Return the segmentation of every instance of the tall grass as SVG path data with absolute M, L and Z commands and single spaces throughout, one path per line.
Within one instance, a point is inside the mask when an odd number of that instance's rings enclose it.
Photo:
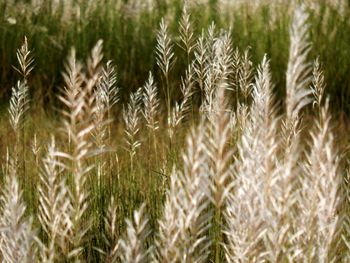
M 6 101 L 9 97 L 11 88 L 17 77 L 10 65 L 16 65 L 12 54 L 25 35 L 30 38 L 32 48 L 36 54 L 36 63 L 39 69 L 33 73 L 32 80 L 36 85 L 36 89 L 31 91 L 41 106 L 48 101 L 54 105 L 56 88 L 63 85 L 60 73 L 65 66 L 61 58 L 67 56 L 71 47 L 75 46 L 79 57 L 84 56 L 98 39 L 104 39 L 105 56 L 113 60 L 118 67 L 121 83 L 134 87 L 142 86 L 146 76 L 157 67 L 157 59 L 154 55 L 157 38 L 155 31 L 160 29 L 160 23 L 163 16 L 169 38 L 176 35 L 172 42 L 176 52 L 177 62 L 170 71 L 177 75 L 191 59 L 195 40 L 202 30 L 214 20 L 218 27 L 231 28 L 231 37 L 235 45 L 242 50 L 251 45 L 251 57 L 255 65 L 259 63 L 265 52 L 271 57 L 271 67 L 275 81 L 275 88 L 280 96 L 285 93 L 284 83 L 289 44 L 288 31 L 293 12 L 298 1 L 277 0 L 241 1 L 212 0 L 188 1 L 187 7 L 183 7 L 182 0 L 142 1 L 138 0 L 68 1 L 23 1 L 11 1 L 1 0 L 0 16 L 2 20 L 0 30 L 0 70 L 4 88 L 0 94 Z M 332 103 L 337 110 L 348 111 L 349 85 L 349 66 L 346 59 L 349 55 L 349 36 L 350 26 L 348 22 L 349 6 L 346 0 L 329 0 L 317 2 L 311 1 L 304 1 L 310 13 L 310 41 L 317 44 L 317 49 L 311 51 L 315 58 L 318 54 L 322 62 L 327 64 L 330 69 L 324 73 Z M 171 97 L 176 97 L 180 94 L 176 88 L 181 79 L 169 76 L 169 85 L 161 82 L 161 72 L 154 72 L 159 86 L 170 92 Z M 121 90 L 120 96 L 123 101 L 127 100 L 129 92 Z M 169 96 L 162 92 L 162 97 Z
M 347 139 L 336 136 L 343 131 L 332 128 L 338 124 L 331 111 L 332 83 L 327 82 L 327 70 L 332 67 L 332 61 L 324 60 L 325 50 L 315 48 L 313 29 L 320 14 L 327 11 L 341 21 L 347 12 L 329 0 L 321 5 L 306 1 L 304 5 L 276 3 L 274 7 L 267 7 L 265 1 L 236 3 L 229 1 L 211 1 L 212 10 L 204 8 L 205 1 L 189 2 L 142 2 L 134 1 L 120 2 L 112 0 L 103 2 L 86 1 L 80 6 L 75 1 L 22 3 L 24 12 L 44 22 L 44 9 L 60 28 L 58 36 L 69 39 L 78 35 L 88 42 L 92 41 L 86 29 L 93 24 L 119 28 L 123 34 L 130 35 L 129 26 L 136 25 L 139 38 L 121 46 L 127 54 L 120 56 L 119 51 L 112 57 L 109 52 L 115 44 L 107 35 L 90 43 L 77 42 L 64 59 L 47 55 L 47 61 L 56 60 L 58 64 L 42 67 L 42 56 L 32 27 L 17 52 L 19 80 L 13 89 L 8 110 L 0 122 L 2 163 L 0 221 L 0 259 L 5 262 L 347 262 L 350 257 L 350 217 L 349 172 Z M 53 67 L 60 86 L 56 92 L 48 92 L 55 114 L 49 109 L 41 111 L 36 98 L 42 91 L 32 92 L 37 83 L 44 84 Z M 268 45 L 241 47 L 235 29 L 221 29 L 229 20 L 243 30 L 242 34 L 251 34 L 251 40 L 275 40 Z M 12 15 L 19 3 L 1 3 L 8 24 L 19 26 Z M 273 11 L 267 35 L 250 32 L 249 25 L 254 24 L 259 29 L 269 13 Z M 232 16 L 221 7 L 244 11 L 241 15 Z M 199 8 L 203 8 L 204 21 L 195 18 Z M 205 28 L 199 28 L 209 18 L 217 20 Z M 149 55 L 138 58 L 144 44 Z M 251 12 L 257 15 L 251 22 L 247 16 Z M 142 38 L 148 25 L 152 33 Z M 156 20 L 151 15 L 148 4 L 152 5 Z M 276 66 L 286 57 L 282 68 Z M 274 45 L 285 47 L 277 52 Z M 111 24 L 102 23 L 107 16 Z M 8 76 L 6 82 L 17 82 Z M 111 17 L 115 10 L 123 11 Z M 279 53 L 282 60 L 275 60 Z M 109 59 L 119 57 L 113 63 Z M 177 28 L 179 37 L 174 37 Z

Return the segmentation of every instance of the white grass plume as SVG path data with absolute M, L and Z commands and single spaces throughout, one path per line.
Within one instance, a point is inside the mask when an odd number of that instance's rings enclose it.
M 233 181 L 232 172 L 233 151 L 228 145 L 231 139 L 231 127 L 230 110 L 225 95 L 226 86 L 224 84 L 220 84 L 217 88 L 213 110 L 208 117 L 208 131 L 206 137 L 206 154 L 208 155 L 210 186 L 210 192 L 209 197 L 214 207 L 214 215 L 212 219 L 214 230 L 213 245 L 215 262 L 217 262 L 221 259 L 223 216 L 224 210 L 227 204 L 230 190 L 231 190 Z
M 310 74 L 311 72 L 310 63 L 306 61 L 311 48 L 310 45 L 308 32 L 309 28 L 308 20 L 309 16 L 303 5 L 295 10 L 295 12 L 290 31 L 290 46 L 289 57 L 286 76 L 286 86 L 287 90 L 286 105 L 286 109 L 287 119 L 291 121 L 297 120 L 301 109 L 310 102 L 310 98 L 308 97 L 311 92 L 308 88 L 309 82 L 311 81 Z
M 222 36 L 215 39 L 213 46 L 215 54 L 215 57 L 213 65 L 215 71 L 218 79 L 221 81 L 228 83 L 229 78 L 233 71 L 232 70 L 232 57 L 233 59 L 232 37 L 230 31 L 226 32 L 222 35 Z
M 202 32 L 202 35 L 197 39 L 196 46 L 194 53 L 195 59 L 194 69 L 196 76 L 196 82 L 198 83 L 201 93 L 201 101 L 205 100 L 204 99 L 204 86 L 205 76 L 207 69 L 208 66 L 207 61 L 207 51 L 204 34 Z
M 240 64 L 238 68 L 238 75 L 239 79 L 238 81 L 240 90 L 243 95 L 246 103 L 249 96 L 250 96 L 253 84 L 252 85 L 253 70 L 252 63 L 250 59 L 249 50 L 250 49 L 246 49 L 243 54 L 240 60 Z
M 153 247 L 146 249 L 146 240 L 150 233 L 150 230 L 148 224 L 148 219 L 145 213 L 145 203 L 138 210 L 134 211 L 132 220 L 126 220 L 127 227 L 126 234 L 124 238 L 119 240 L 120 254 L 120 258 L 122 262 L 131 263 L 144 263 L 149 262 L 148 258 L 152 248 Z
M 175 130 L 179 125 L 181 122 L 185 120 L 190 111 L 190 99 L 193 93 L 194 79 L 194 73 L 193 64 L 190 64 L 187 69 L 185 75 L 186 73 L 185 78 L 181 78 L 181 84 L 180 89 L 183 96 L 183 100 L 179 103 L 177 101 L 172 109 L 171 113 L 168 117 L 168 124 L 169 126 L 168 131 L 170 139 L 173 139 Z
M 208 214 L 209 200 L 209 179 L 206 166 L 207 164 L 204 141 L 205 137 L 205 129 L 202 124 L 187 138 L 187 149 L 183 156 L 184 160 L 184 168 L 183 172 L 174 170 L 171 176 L 170 188 L 166 198 L 162 217 L 159 223 L 159 232 L 156 244 L 157 248 L 155 256 L 156 262 L 207 262 L 210 242 L 207 236 L 208 230 L 210 226 L 210 215 Z
M 117 215 L 118 209 L 118 204 L 114 197 L 112 196 L 108 206 L 106 215 L 104 219 L 105 223 L 105 227 L 106 231 L 104 235 L 104 239 L 107 249 L 107 251 L 101 251 L 103 252 L 101 253 L 105 255 L 105 260 L 108 262 L 115 262 L 117 259 L 117 255 L 119 248 L 120 243 L 119 243 L 118 214 Z
M 24 41 L 20 49 L 18 49 L 16 53 L 18 64 L 19 62 L 19 68 L 15 68 L 21 75 L 25 83 L 27 82 L 27 78 L 30 73 L 33 69 L 34 68 L 33 63 L 34 65 L 34 60 L 31 54 L 32 52 L 33 51 L 29 50 L 27 38 L 25 36 Z
M 164 81 L 163 88 L 165 99 L 167 107 L 167 113 L 170 114 L 171 108 L 171 95 L 169 79 L 169 73 L 175 62 L 175 56 L 173 50 L 173 45 L 169 36 L 168 31 L 168 27 L 163 17 L 162 18 L 159 31 L 157 35 L 156 56 L 157 65 L 158 65 L 162 72 L 164 77 Z
M 343 226 L 343 230 L 342 239 L 345 246 L 345 251 L 346 249 L 345 257 L 344 255 L 345 260 L 350 260 L 350 172 L 348 169 L 344 179 L 344 188 L 345 188 L 344 192 L 345 198 L 344 202 L 345 204 L 344 213 Z
M 259 68 L 255 83 L 253 87 L 253 102 L 247 124 L 244 127 L 241 141 L 238 146 L 238 158 L 236 162 L 236 177 L 234 185 L 234 191 L 230 192 L 225 213 L 225 221 L 227 225 L 225 232 L 228 242 L 225 246 L 226 257 L 229 262 L 258 262 L 264 259 L 266 253 L 263 243 L 264 238 L 268 230 L 267 225 L 272 218 L 267 218 L 273 206 L 269 206 L 269 198 L 275 188 L 273 186 L 277 172 L 276 161 L 276 154 L 278 147 L 278 143 L 276 139 L 277 122 L 275 102 L 272 93 L 272 86 L 271 75 L 269 67 L 269 62 L 265 56 Z
M 87 174 L 93 167 L 86 164 L 86 161 L 92 153 L 92 144 L 89 139 L 90 135 L 94 128 L 92 121 L 92 117 L 95 110 L 95 94 L 93 91 L 97 80 L 96 76 L 91 79 L 86 79 L 82 69 L 82 65 L 76 60 L 75 51 L 72 50 L 66 66 L 66 71 L 63 75 L 65 82 L 65 86 L 63 94 L 58 97 L 66 107 L 62 112 L 63 116 L 64 132 L 67 136 L 70 147 L 70 153 L 60 152 L 56 154 L 59 156 L 64 157 L 70 162 L 66 169 L 72 174 L 73 186 L 71 190 L 72 196 L 72 209 L 70 215 L 72 223 L 72 230 L 70 234 L 70 240 L 72 248 L 68 256 L 71 257 L 79 258 L 81 252 L 83 247 L 83 240 L 89 228 L 91 220 L 83 220 L 89 204 L 88 199 L 89 194 L 87 188 Z M 94 65 L 97 63 L 91 63 Z
M 150 71 L 149 74 L 148 80 L 145 84 L 143 88 L 144 89 L 143 94 L 143 102 L 144 108 L 142 114 L 143 112 L 144 117 L 146 120 L 147 127 L 153 132 L 159 128 L 158 122 L 156 119 L 158 112 L 159 104 L 160 102 L 158 96 L 157 87 L 155 83 L 154 84 L 154 79 L 152 74 Z
M 113 120 L 112 119 L 112 112 L 113 106 L 115 106 L 119 100 L 119 89 L 116 84 L 117 84 L 117 75 L 116 70 L 111 61 L 108 61 L 106 65 L 102 70 L 100 79 L 98 83 L 99 97 L 101 97 L 101 103 L 103 102 L 107 112 L 105 113 L 107 114 L 106 119 L 109 121 Z M 108 138 L 110 141 L 111 137 L 111 128 L 109 124 L 108 126 Z
M 1 226 L 0 235 L 0 248 L 2 260 L 5 262 L 34 262 L 35 260 L 36 249 L 34 242 L 36 236 L 32 228 L 32 220 L 25 218 L 25 213 L 26 207 L 24 203 L 22 194 L 17 177 L 16 170 L 13 162 L 10 166 L 9 174 L 6 175 L 4 188 L 2 192 L 1 201 L 1 217 L 0 222 Z
M 43 167 L 40 173 L 40 183 L 38 187 L 39 197 L 39 215 L 38 215 L 41 225 L 47 236 L 48 240 L 42 260 L 49 262 L 53 262 L 59 258 L 61 251 L 63 251 L 63 254 L 67 253 L 68 248 L 67 246 L 69 233 L 72 227 L 72 223 L 70 219 L 71 203 L 69 190 L 66 185 L 65 180 L 61 178 L 64 165 L 60 163 L 56 155 L 57 151 L 54 138 L 53 136 L 50 144 L 49 144 L 46 157 L 43 160 Z
M 174 63 L 174 58 L 173 45 L 169 36 L 168 31 L 168 27 L 164 19 L 162 19 L 160 23 L 160 27 L 159 31 L 157 35 L 157 41 L 156 52 L 157 64 L 165 76 L 168 76 L 169 72 L 172 67 Z
M 183 5 L 181 18 L 179 22 L 179 30 L 181 43 L 180 41 L 179 46 L 186 52 L 187 58 L 187 63 L 189 63 L 190 56 L 195 47 L 195 44 L 194 35 L 190 19 L 190 14 L 187 0 L 185 0 Z
M 163 209 L 163 213 L 162 218 L 158 221 L 159 227 L 156 242 L 155 240 L 156 249 L 154 255 L 152 255 L 153 261 L 158 263 L 163 262 L 172 262 L 174 263 L 179 261 L 181 257 L 181 247 L 179 246 L 181 238 L 181 229 L 183 228 L 182 213 L 182 209 L 179 198 L 183 198 L 183 192 L 181 183 L 177 176 L 176 170 L 174 168 L 170 178 L 170 183 Z
M 307 161 L 305 175 L 301 180 L 302 186 L 301 198 L 299 202 L 301 211 L 300 221 L 300 226 L 304 231 L 302 239 L 306 241 L 304 254 L 309 256 L 310 260 L 316 260 L 320 262 L 329 262 L 337 259 L 337 255 L 331 254 L 335 239 L 339 233 L 340 219 L 338 213 L 338 209 L 341 201 L 340 196 L 341 176 L 339 172 L 340 165 L 338 155 L 334 145 L 334 140 L 330 125 L 330 116 L 328 112 L 328 101 L 326 101 L 326 105 L 322 108 L 321 121 L 317 122 L 317 130 L 311 134 L 312 141 L 310 153 L 307 156 Z
M 201 111 L 206 113 L 208 116 L 214 109 L 215 97 L 217 93 L 216 89 L 220 86 L 224 86 L 225 89 L 228 89 L 229 78 L 232 73 L 232 51 L 231 34 L 228 32 L 222 36 L 212 40 L 212 47 L 207 47 L 207 50 L 211 50 L 213 53 L 213 57 L 208 60 L 209 65 L 207 66 L 205 74 L 204 87 L 204 96 L 203 101 L 201 107 Z M 210 33 L 210 35 L 214 33 Z
M 139 115 L 141 112 L 141 105 L 140 105 L 142 97 L 142 88 L 139 88 L 138 90 L 130 94 L 130 99 L 125 110 L 123 107 L 123 117 L 125 125 L 125 139 L 127 146 L 126 150 L 129 152 L 130 160 L 131 170 L 133 170 L 133 159 L 136 154 L 137 148 L 139 148 L 141 144 L 137 137 L 140 128 L 139 125 L 140 120 Z
M 321 113 L 321 107 L 323 100 L 325 89 L 325 84 L 323 71 L 318 57 L 314 62 L 313 69 L 313 76 L 312 85 L 311 89 L 314 96 L 313 106 L 316 106 L 318 109 L 320 115 Z
M 212 194 L 211 196 L 213 204 L 219 209 L 224 206 L 229 189 L 229 185 L 227 183 L 232 174 L 231 163 L 232 159 L 232 150 L 227 146 L 230 141 L 231 132 L 229 108 L 225 96 L 225 86 L 218 86 L 213 108 L 215 109 L 209 116 L 209 120 L 207 138 L 206 147 L 207 145 L 207 150 L 210 160 L 210 175 L 213 182 L 211 185 Z
M 10 101 L 10 105 L 8 110 L 9 114 L 9 120 L 12 128 L 15 133 L 17 133 L 22 129 L 25 119 L 25 114 L 27 111 L 29 107 L 28 102 L 29 104 L 29 89 L 25 82 L 18 81 L 15 88 L 14 86 L 12 89 L 12 95 Z

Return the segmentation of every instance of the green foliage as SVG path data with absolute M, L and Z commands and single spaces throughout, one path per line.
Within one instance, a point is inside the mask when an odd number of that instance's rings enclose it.
M 17 77 L 11 66 L 15 64 L 14 50 L 26 35 L 30 40 L 30 44 L 35 53 L 37 70 L 31 77 L 40 106 L 47 102 L 53 103 L 57 89 L 62 83 L 60 73 L 63 67 L 62 61 L 72 46 L 76 47 L 78 58 L 86 54 L 98 39 L 104 39 L 104 54 L 117 65 L 122 87 L 121 97 L 124 102 L 130 91 L 142 85 L 149 71 L 157 69 L 155 57 L 156 31 L 162 17 L 166 16 L 171 36 L 177 43 L 178 39 L 178 23 L 182 9 L 181 1 L 151 1 L 154 5 L 150 8 L 144 8 L 141 1 L 106 0 L 102 1 L 66 1 L 55 8 L 51 1 L 44 1 L 37 5 L 17 1 L 11 5 L 9 1 L 1 0 L 0 23 L 0 77 L 2 81 L 1 98 L 8 98 L 11 88 Z M 288 59 L 287 52 L 289 46 L 288 33 L 290 18 L 290 4 L 280 5 L 262 5 L 253 9 L 249 3 L 236 7 L 220 9 L 221 1 L 209 1 L 208 5 L 201 1 L 190 5 L 192 23 L 196 37 L 214 20 L 218 29 L 231 27 L 234 46 L 244 49 L 250 45 L 252 60 L 257 64 L 265 52 L 271 56 L 271 67 L 276 84 L 275 88 L 279 99 L 284 93 L 285 72 Z M 311 10 L 312 15 L 310 19 L 311 41 L 314 48 L 311 57 L 320 56 L 320 60 L 327 66 L 326 74 L 327 90 L 331 97 L 332 107 L 337 111 L 349 111 L 350 83 L 348 58 L 350 50 L 350 25 L 347 18 L 349 10 L 345 8 L 343 16 L 336 8 L 328 6 L 324 0 L 317 10 Z M 174 68 L 175 76 L 181 74 L 186 60 L 179 49 L 175 51 L 179 58 Z M 170 78 L 172 89 L 179 85 L 179 78 Z M 155 77 L 160 80 L 160 71 Z M 72 3 L 71 10 L 67 3 Z

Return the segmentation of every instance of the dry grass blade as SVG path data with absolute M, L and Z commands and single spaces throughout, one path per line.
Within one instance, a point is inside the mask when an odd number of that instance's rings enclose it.
M 215 22 L 212 22 L 208 28 L 207 30 L 206 39 L 205 43 L 207 52 L 208 53 L 207 57 L 209 65 L 212 64 L 215 59 L 216 52 L 215 51 L 215 46 L 214 44 L 217 37 L 216 34 L 216 26 Z
M 216 73 L 214 74 L 216 75 L 218 80 L 223 82 L 228 83 L 229 77 L 233 71 L 232 70 L 232 58 L 233 53 L 232 44 L 232 37 L 230 31 L 228 31 L 222 36 L 216 39 L 215 38 L 214 46 L 215 58 L 213 66 Z
M 87 60 L 87 74 L 81 74 L 84 78 L 84 99 L 85 103 L 84 108 L 84 114 L 87 116 L 93 117 L 97 111 L 96 98 L 96 89 L 98 85 L 101 76 L 102 66 L 103 55 L 102 51 L 103 45 L 103 41 L 99 39 L 93 48 L 92 47 L 91 53 Z M 91 122 L 93 120 L 87 119 Z

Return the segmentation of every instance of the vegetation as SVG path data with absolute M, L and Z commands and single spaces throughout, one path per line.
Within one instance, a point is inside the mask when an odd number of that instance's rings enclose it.
M 266 0 L 254 1 L 121 1 L 115 0 L 87 1 L 0 1 L 1 76 L 3 105 L 0 120 L 1 183 L 0 212 L 0 259 L 5 262 L 350 262 L 350 176 L 348 160 L 349 138 L 345 121 L 339 119 L 339 113 L 348 111 L 349 91 L 349 6 L 346 1 L 270 1 Z

